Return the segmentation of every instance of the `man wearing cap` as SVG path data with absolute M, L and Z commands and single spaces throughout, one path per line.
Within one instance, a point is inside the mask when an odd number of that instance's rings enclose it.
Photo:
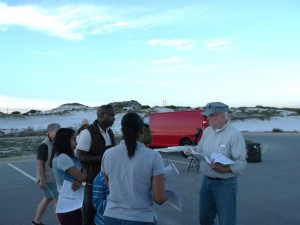
M 202 115 L 207 116 L 210 126 L 206 128 L 196 150 L 209 158 L 213 152 L 220 153 L 229 158 L 234 162 L 233 164 L 225 165 L 213 162 L 210 164 L 205 161 L 201 162 L 200 167 L 203 177 L 200 192 L 199 215 L 200 225 L 212 225 L 217 214 L 220 225 L 236 225 L 236 199 L 238 182 L 237 184 L 237 176 L 241 174 L 246 165 L 246 151 L 244 139 L 240 131 L 239 131 L 230 124 L 228 120 L 228 105 L 220 102 L 213 102 L 207 104 L 202 113 Z
M 57 131 L 60 129 L 60 125 L 56 123 L 52 123 L 48 125 L 47 130 L 48 131 L 47 136 L 42 142 L 39 146 L 37 152 L 37 169 L 36 178 L 40 188 L 44 193 L 44 197 L 39 204 L 37 208 L 36 215 L 33 221 L 32 220 L 32 225 L 44 225 L 41 223 L 41 219 L 45 212 L 50 202 L 53 200 L 55 217 L 57 221 L 57 224 L 59 224 L 58 219 L 56 215 L 55 210 L 58 198 L 58 193 L 55 179 L 54 174 L 52 170 L 49 165 L 49 161 L 51 157 L 52 149 L 53 142 Z

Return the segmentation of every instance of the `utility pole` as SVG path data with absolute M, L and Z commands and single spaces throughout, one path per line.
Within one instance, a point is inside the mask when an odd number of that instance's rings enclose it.
M 164 98 L 163 103 L 163 107 L 167 106 L 166 105 L 166 100 Z

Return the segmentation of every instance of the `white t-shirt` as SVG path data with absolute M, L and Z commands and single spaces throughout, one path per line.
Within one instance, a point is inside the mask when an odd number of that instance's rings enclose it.
M 88 129 L 85 129 L 81 131 L 79 136 L 78 137 L 76 149 L 78 149 L 84 151 L 89 152 L 89 151 L 91 147 L 92 140 L 91 135 Z M 112 144 L 112 142 L 108 132 L 108 128 L 106 131 L 103 130 L 98 126 L 105 141 L 105 146 L 113 145 Z

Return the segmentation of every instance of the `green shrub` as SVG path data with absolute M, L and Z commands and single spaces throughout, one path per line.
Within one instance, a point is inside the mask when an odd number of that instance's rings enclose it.
M 172 109 L 176 109 L 177 107 L 173 105 L 169 105 L 171 106 L 166 106 L 166 108 Z
M 35 136 L 46 135 L 47 131 L 48 130 L 34 130 L 33 128 L 29 127 L 19 132 L 19 136 L 22 137 L 26 137 Z
M 272 132 L 278 133 L 279 132 L 283 132 L 281 129 L 277 128 L 273 128 Z
M 29 111 L 23 114 L 23 115 L 27 115 L 34 114 L 41 112 L 42 111 L 37 110 L 33 110 L 33 109 Z
M 141 109 L 149 109 L 152 108 L 148 105 L 143 105 L 142 104 Z

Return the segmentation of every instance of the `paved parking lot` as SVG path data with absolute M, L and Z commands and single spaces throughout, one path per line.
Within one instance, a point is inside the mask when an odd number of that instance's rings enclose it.
M 299 179 L 300 163 L 298 162 L 300 157 L 300 134 L 260 134 L 246 133 L 244 138 L 254 141 L 259 142 L 263 145 L 262 162 L 258 163 L 248 163 L 247 167 L 243 175 L 239 179 L 238 206 L 238 225 L 300 225 L 300 216 L 299 212 L 300 204 Z M 29 177 L 35 177 L 35 160 L 32 158 L 25 160 L 18 160 L 0 161 L 0 172 L 1 178 L 0 193 L 0 225 L 29 225 L 34 216 L 36 207 L 42 196 L 33 180 Z M 175 164 L 180 172 L 179 176 L 169 178 L 166 182 L 166 188 L 175 190 L 181 194 L 182 198 L 182 212 L 178 211 L 169 205 L 155 206 L 158 215 L 159 225 L 181 225 L 186 224 L 190 225 L 198 224 L 198 205 L 199 199 L 198 194 L 201 181 L 201 173 L 197 173 L 195 168 L 187 171 L 189 160 L 183 158 L 179 153 L 173 153 L 168 156 L 170 161 Z M 51 209 L 48 210 L 43 221 L 48 225 L 55 225 Z

